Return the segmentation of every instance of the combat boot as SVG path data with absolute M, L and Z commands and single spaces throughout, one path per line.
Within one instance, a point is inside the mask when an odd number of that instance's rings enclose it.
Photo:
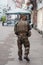
M 22 61 L 22 57 L 17 58 L 21 61 Z
M 25 57 L 23 58 L 27 61 L 29 61 L 31 60 L 27 57 Z

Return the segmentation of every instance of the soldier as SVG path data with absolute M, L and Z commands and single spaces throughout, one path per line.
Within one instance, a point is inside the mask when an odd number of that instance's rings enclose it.
M 20 21 L 15 25 L 14 29 L 15 33 L 18 37 L 17 43 L 18 47 L 18 52 L 19 60 L 22 60 L 22 44 L 23 44 L 25 48 L 24 59 L 26 59 L 28 62 L 29 60 L 28 56 L 30 47 L 30 43 L 28 39 L 29 36 L 30 38 L 31 34 L 31 30 L 30 32 L 31 29 L 29 23 L 26 21 L 27 17 L 28 16 L 22 15 L 20 17 Z

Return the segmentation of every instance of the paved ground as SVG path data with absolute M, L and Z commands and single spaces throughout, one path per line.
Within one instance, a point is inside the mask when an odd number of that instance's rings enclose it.
M 6 26 L 2 26 L 1 21 L 0 23 L 0 44 L 4 44 L 3 43 L 5 40 L 13 30 L 13 27 L 9 26 L 8 27 Z
M 1 32 L 0 40 L 1 38 L 2 37 L 3 39 L 4 40 L 3 43 L 5 44 L 0 44 L 0 65 L 43 65 L 43 38 L 42 37 L 37 31 L 33 30 L 32 31 L 32 36 L 29 38 L 30 42 L 30 55 L 29 53 L 30 62 L 29 63 L 27 62 L 23 59 L 24 60 L 20 62 L 18 59 L 17 50 L 18 52 L 17 45 L 17 40 L 16 42 L 17 38 L 15 34 L 14 35 L 13 27 L 8 27 L 10 28 L 6 27 L 7 28 L 3 28 L 3 30 L 7 31 L 4 33 L 5 37 L 3 35 L 3 38 L 2 35 L 4 34 Z M 6 29 L 7 30 L 5 30 L 5 29 Z M 12 31 L 11 32 L 11 30 L 12 30 Z M 8 33 L 8 31 L 9 31 L 9 32 Z M 6 32 L 7 32 L 7 33 L 6 34 Z M 24 48 L 24 47 L 23 46 L 23 48 Z

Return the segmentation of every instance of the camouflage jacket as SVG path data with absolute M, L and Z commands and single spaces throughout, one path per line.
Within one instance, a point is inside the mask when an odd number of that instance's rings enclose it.
M 15 23 L 14 31 L 16 35 L 19 35 L 22 31 L 22 33 L 26 33 L 26 34 L 29 38 L 31 35 L 31 30 L 30 32 L 31 28 L 28 22 L 26 21 L 24 21 L 20 20 L 16 25 Z

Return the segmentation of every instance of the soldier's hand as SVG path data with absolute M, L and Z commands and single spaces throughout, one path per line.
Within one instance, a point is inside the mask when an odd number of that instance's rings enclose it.
M 17 34 L 19 33 L 15 32 L 16 35 L 19 35 Z

